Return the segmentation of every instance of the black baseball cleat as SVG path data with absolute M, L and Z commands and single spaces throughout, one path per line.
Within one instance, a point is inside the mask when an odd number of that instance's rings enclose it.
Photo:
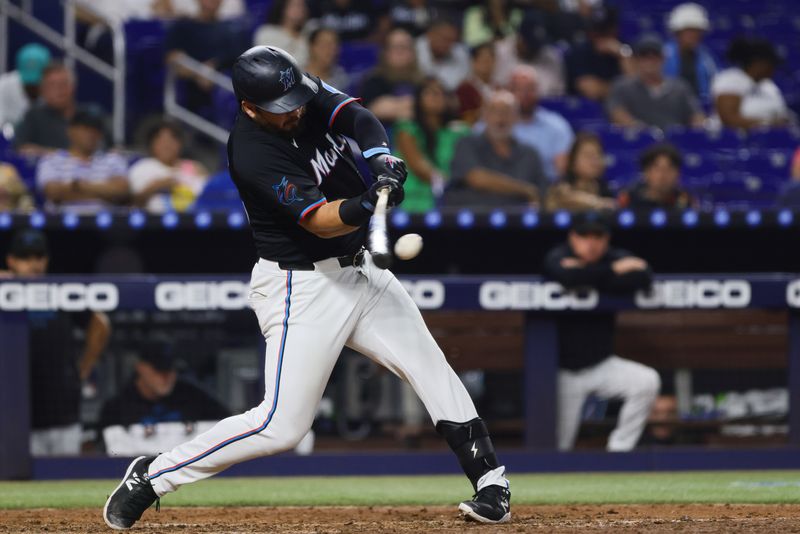
M 103 518 L 109 527 L 116 530 L 129 529 L 158 498 L 149 481 L 148 468 L 156 456 L 140 456 L 133 460 L 129 466 L 121 482 L 107 500 L 103 510 Z
M 502 486 L 494 485 L 490 485 L 485 487 L 474 496 L 472 500 L 463 502 L 458 507 L 465 519 L 485 523 L 503 523 L 509 521 L 511 517 L 510 508 L 510 491 Z

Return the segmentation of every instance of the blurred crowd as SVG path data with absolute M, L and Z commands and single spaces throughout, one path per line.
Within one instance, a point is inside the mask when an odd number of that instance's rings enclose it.
M 546 104 L 565 96 L 597 103 L 604 108 L 608 125 L 626 129 L 751 129 L 791 127 L 796 120 L 773 76 L 782 59 L 773 42 L 757 37 L 736 37 L 729 44 L 727 58 L 717 58 L 704 43 L 715 15 L 696 3 L 681 3 L 665 14 L 668 36 L 647 32 L 628 44 L 619 38 L 620 12 L 601 0 L 486 0 L 479 2 L 408 0 L 383 4 L 340 0 L 276 0 L 270 3 L 263 21 L 248 32 L 242 29 L 248 14 L 244 0 L 162 0 L 154 2 L 93 2 L 95 10 L 80 10 L 79 17 L 88 30 L 85 45 L 97 38 L 98 13 L 114 20 L 157 18 L 170 21 L 165 38 L 165 64 L 174 68 L 182 83 L 182 105 L 213 121 L 216 87 L 209 79 L 186 67 L 180 59 L 187 56 L 223 73 L 241 51 L 252 45 L 274 45 L 289 51 L 307 71 L 356 96 L 388 126 L 396 153 L 408 162 L 409 173 L 403 210 L 421 213 L 441 206 L 476 207 L 528 206 L 544 210 L 585 210 L 650 207 L 675 208 L 698 206 L 697 193 L 681 186 L 684 156 L 679 148 L 663 141 L 644 148 L 639 155 L 639 179 L 615 190 L 609 186 L 608 163 L 614 156 L 606 153 L 602 137 L 591 131 L 576 131 L 567 119 Z M 93 103 L 76 102 L 76 75 L 43 45 L 31 42 L 16 53 L 16 70 L 0 76 L 0 124 L 14 154 L 36 162 L 34 180 L 26 180 L 12 162 L 0 163 L 0 210 L 63 209 L 90 212 L 117 206 L 142 208 L 155 213 L 187 210 L 203 204 L 203 192 L 211 182 L 233 187 L 224 175 L 224 160 L 213 168 L 187 155 L 203 143 L 173 120 L 149 121 L 143 147 L 114 147 L 109 133 L 109 115 Z M 380 49 L 376 67 L 364 73 L 347 72 L 338 62 L 342 43 L 372 43 Z M 777 202 L 787 205 L 800 203 L 800 150 Z

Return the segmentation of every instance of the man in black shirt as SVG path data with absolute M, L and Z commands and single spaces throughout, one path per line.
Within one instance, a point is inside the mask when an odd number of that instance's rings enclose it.
M 174 434 L 160 432 L 166 436 L 159 436 L 159 424 L 164 423 L 180 423 L 185 425 L 185 434 L 192 434 L 194 423 L 204 421 L 216 421 L 229 416 L 230 412 L 217 400 L 197 386 L 186 380 L 179 378 L 174 363 L 172 348 L 166 344 L 153 342 L 144 347 L 135 366 L 135 375 L 122 391 L 103 405 L 99 425 L 103 432 L 107 450 L 113 451 L 119 448 L 121 439 L 126 451 L 156 451 L 176 445 Z M 145 439 L 135 443 L 139 435 L 116 431 L 108 432 L 109 427 L 140 425 L 146 428 Z M 187 439 L 183 437 L 178 443 Z
M 381 188 L 388 188 L 390 207 L 402 202 L 405 164 L 390 154 L 386 133 L 377 118 L 352 98 L 299 69 L 295 59 L 279 48 L 258 45 L 241 55 L 233 66 L 233 86 L 241 108 L 228 141 L 229 170 L 246 209 L 260 258 L 252 271 L 250 302 L 266 340 L 265 401 L 245 413 L 225 419 L 196 438 L 158 456 L 136 458 L 105 505 L 104 519 L 111 528 L 129 528 L 157 498 L 190 483 L 216 474 L 234 463 L 291 449 L 306 435 L 337 357 L 345 345 L 377 361 L 411 384 L 457 457 L 477 493 L 458 507 L 465 517 L 486 523 L 508 522 L 510 493 L 504 466 L 499 464 L 485 423 L 478 416 L 469 395 L 431 336 L 413 300 L 391 272 L 377 268 L 363 247 L 369 222 Z M 345 136 L 355 140 L 377 180 L 368 184 L 359 173 Z
M 615 313 L 611 312 L 579 312 L 560 316 L 557 323 L 559 350 L 558 419 L 558 446 L 560 450 L 568 450 L 572 448 L 579 429 L 583 404 L 590 393 L 605 398 L 621 398 L 623 402 L 616 427 L 609 437 L 607 447 L 608 451 L 625 451 L 633 449 L 638 441 L 660 387 L 660 378 L 656 371 L 639 363 L 614 356 Z M 609 246 L 610 236 L 609 226 L 602 215 L 592 212 L 576 215 L 566 243 L 558 246 L 547 254 L 543 268 L 545 275 L 563 285 L 566 289 L 589 288 L 612 293 L 628 293 L 648 288 L 652 280 L 652 274 L 646 262 L 626 251 Z
M 87 379 L 106 346 L 111 331 L 109 318 L 103 313 L 97 312 L 28 311 L 31 407 L 32 411 L 30 450 L 34 456 L 75 455 L 80 454 L 81 438 L 80 409 L 82 380 Z M 45 235 L 36 230 L 22 230 L 13 237 L 6 258 L 10 276 L 17 277 L 34 278 L 46 275 L 49 262 L 48 244 Z M 85 341 L 81 349 L 76 340 L 76 330 L 84 330 Z

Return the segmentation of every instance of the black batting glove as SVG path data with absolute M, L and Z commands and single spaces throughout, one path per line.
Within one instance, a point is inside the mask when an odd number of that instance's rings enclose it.
M 362 194 L 361 199 L 361 204 L 363 208 L 373 213 L 379 197 L 378 193 L 381 188 L 389 187 L 388 207 L 393 207 L 401 203 L 404 198 L 404 191 L 402 183 L 390 175 L 379 176 L 369 189 Z
M 406 165 L 403 160 L 390 154 L 378 154 L 368 159 L 368 163 L 373 176 L 377 177 L 384 176 L 389 176 L 396 179 L 401 185 L 405 182 L 407 174 Z

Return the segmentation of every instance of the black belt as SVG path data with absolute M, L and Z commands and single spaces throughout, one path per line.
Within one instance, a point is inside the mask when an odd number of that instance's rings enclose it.
M 364 247 L 357 252 L 357 253 L 349 255 L 341 256 L 335 258 L 341 267 L 359 267 L 364 262 Z M 313 271 L 315 270 L 315 266 L 313 262 L 278 262 L 279 269 L 286 270 Z

